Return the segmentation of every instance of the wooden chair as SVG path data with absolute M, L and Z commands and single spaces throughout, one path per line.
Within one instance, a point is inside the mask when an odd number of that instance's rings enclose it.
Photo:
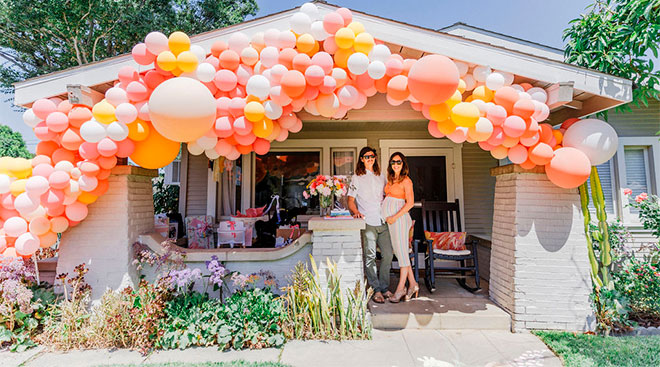
M 462 251 L 444 250 L 435 250 L 431 241 L 425 240 L 427 247 L 425 259 L 425 283 L 430 292 L 435 292 L 435 275 L 436 271 L 442 272 L 442 277 L 456 278 L 460 286 L 471 292 L 474 292 L 480 289 L 480 284 L 478 264 L 478 243 L 476 239 L 466 243 L 467 250 Z M 453 202 L 422 201 L 422 213 L 423 227 L 425 231 L 436 232 L 462 232 L 459 200 L 457 199 Z M 460 266 L 448 267 L 450 266 L 435 266 L 435 260 L 447 260 L 459 262 Z M 474 276 L 476 287 L 471 287 L 467 285 L 465 279 Z M 414 247 L 419 248 L 418 242 Z M 473 265 L 468 265 L 469 261 Z M 417 268 L 415 272 L 417 275 Z

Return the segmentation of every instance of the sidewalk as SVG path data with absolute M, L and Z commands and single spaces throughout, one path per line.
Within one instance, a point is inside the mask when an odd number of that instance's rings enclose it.
M 507 366 L 516 367 L 529 366 L 562 367 L 561 361 L 533 334 L 515 334 L 503 331 L 475 330 L 408 330 L 391 331 L 374 330 L 373 341 L 291 341 L 282 349 L 251 350 L 222 352 L 214 348 L 197 348 L 184 350 L 160 351 L 144 357 L 137 352 L 125 350 L 100 350 L 74 351 L 66 353 L 50 353 L 41 348 L 22 353 L 0 352 L 0 366 L 40 366 L 57 367 L 94 366 L 114 364 L 137 365 L 147 363 L 181 362 L 188 363 L 233 361 L 238 360 L 279 362 L 296 367 L 312 366 L 317 367 L 408 367 L 419 366 L 428 367 Z

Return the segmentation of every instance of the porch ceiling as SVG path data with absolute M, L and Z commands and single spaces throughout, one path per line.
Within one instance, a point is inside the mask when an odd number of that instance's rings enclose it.
M 628 80 L 543 57 L 459 36 L 375 16 L 353 10 L 355 20 L 360 21 L 375 38 L 385 42 L 392 52 L 400 53 L 404 58 L 419 58 L 427 54 L 440 54 L 475 65 L 488 65 L 494 69 L 514 73 L 516 83 L 527 82 L 535 86 L 546 88 L 554 84 L 570 81 L 573 85 L 573 102 L 555 108 L 550 117 L 550 123 L 558 123 L 569 117 L 580 117 L 629 102 L 632 95 L 632 83 Z M 15 84 L 15 104 L 28 107 L 37 99 L 58 96 L 66 96 L 66 85 L 81 84 L 103 93 L 116 81 L 118 71 L 123 67 L 129 65 L 141 71 L 151 69 L 135 63 L 129 53 L 97 62 L 52 73 L 20 82 Z M 228 40 L 231 34 L 238 31 L 252 34 L 271 28 L 288 29 L 289 18 L 298 8 L 292 9 L 191 37 L 192 42 L 208 50 L 216 40 Z M 406 120 L 419 119 L 421 114 L 408 109 L 399 109 L 390 119 Z M 320 2 L 316 4 L 322 14 L 336 10 L 338 6 Z M 303 113 L 302 120 L 316 121 L 327 120 Z M 359 116 L 359 111 L 351 111 L 352 119 L 363 119 L 369 116 Z M 388 113 L 392 113 L 392 109 L 388 108 Z

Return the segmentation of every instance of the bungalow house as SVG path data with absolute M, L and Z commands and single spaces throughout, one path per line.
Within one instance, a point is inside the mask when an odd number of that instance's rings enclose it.
M 547 179 L 541 166 L 530 170 L 494 158 L 475 144 L 432 138 L 427 129 L 428 120 L 407 102 L 393 107 L 382 94 L 375 94 L 362 109 L 351 110 L 341 119 L 329 119 L 307 111 L 296 113 L 303 123 L 302 130 L 281 142 L 273 142 L 267 155 L 245 154 L 233 162 L 214 163 L 203 155 L 191 155 L 184 146 L 178 159 L 166 168 L 167 181 L 180 184 L 179 211 L 183 217 L 206 215 L 223 221 L 239 211 L 270 204 L 272 194 L 280 194 L 282 207 L 307 209 L 297 218 L 308 231 L 290 246 L 264 249 L 189 249 L 186 261 L 201 264 L 215 254 L 234 270 L 253 271 L 266 267 L 282 279 L 297 261 L 305 261 L 311 253 L 318 261 L 328 257 L 338 262 L 345 283 L 363 278 L 360 230 L 365 226 L 361 220 L 319 221 L 315 202 L 303 199 L 300 182 L 319 174 L 351 175 L 361 147 L 376 147 L 382 166 L 393 151 L 406 154 L 416 188 L 415 200 L 459 201 L 465 230 L 480 241 L 482 276 L 489 281 L 489 297 L 510 315 L 514 331 L 535 328 L 580 330 L 589 328 L 591 283 L 578 190 L 557 187 Z M 563 51 L 458 23 L 438 31 L 354 11 L 352 20 L 360 22 L 374 37 L 405 58 L 417 59 L 429 54 L 438 54 L 472 65 L 483 65 L 515 75 L 514 83 L 528 83 L 547 92 L 550 124 L 558 125 L 569 118 L 587 116 L 631 102 L 631 81 L 562 62 Z M 156 250 L 162 238 L 153 233 L 153 208 L 150 179 L 155 172 L 128 165 L 114 168 L 108 193 L 90 206 L 89 218 L 62 236 L 58 272 L 67 271 L 80 262 L 92 263 L 89 279 L 95 286 L 116 288 L 136 277 L 131 264 L 130 244 L 138 239 Z M 660 144 L 654 135 L 660 128 L 660 105 L 656 102 L 627 114 L 610 114 L 609 123 L 617 130 L 620 145 L 615 158 L 599 166 L 609 214 L 621 218 L 633 231 L 635 241 L 646 241 L 648 235 L 640 229 L 634 213 L 625 205 L 624 188 L 632 188 L 634 193 L 660 193 Z M 16 83 L 16 104 L 29 107 L 36 99 L 60 96 L 93 105 L 116 82 L 118 70 L 127 65 L 140 68 L 128 54 Z M 235 31 L 251 35 L 272 28 L 289 30 L 289 19 L 297 8 L 190 37 L 192 42 L 208 50 L 216 40 L 227 40 Z M 322 15 L 337 9 L 333 4 L 315 3 Z

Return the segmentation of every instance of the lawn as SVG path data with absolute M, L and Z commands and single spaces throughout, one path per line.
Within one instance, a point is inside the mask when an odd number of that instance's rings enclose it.
M 655 367 L 660 366 L 660 336 L 641 336 L 635 337 L 631 336 L 623 337 L 576 334 L 568 332 L 544 331 L 533 332 L 560 357 L 566 367 L 622 367 L 626 366 L 635 367 Z
M 134 365 L 128 364 L 111 365 L 110 367 L 127 367 L 131 366 L 150 367 L 216 367 L 289 367 L 291 366 L 275 362 L 250 362 L 242 360 L 226 362 L 221 362 L 189 363 L 184 363 L 180 362 L 176 363 L 159 363 Z

